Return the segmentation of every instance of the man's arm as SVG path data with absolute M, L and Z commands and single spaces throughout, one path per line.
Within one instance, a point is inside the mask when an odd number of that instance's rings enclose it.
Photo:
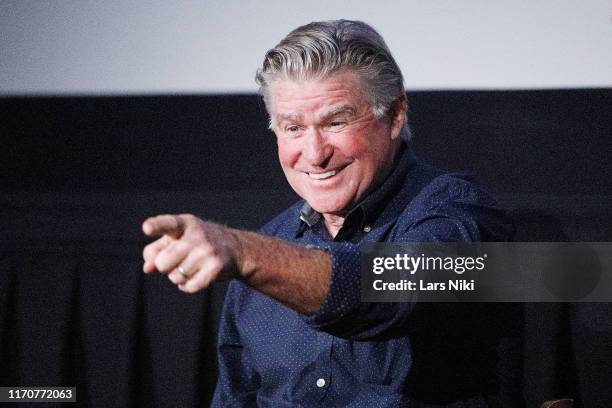
M 157 268 L 164 273 L 183 290 L 192 292 L 208 286 L 215 279 L 238 277 L 247 284 L 304 314 L 304 321 L 311 326 L 339 337 L 364 340 L 394 335 L 397 330 L 402 331 L 413 324 L 414 301 L 394 303 L 363 303 L 360 296 L 360 247 L 356 243 L 327 241 L 321 244 L 322 251 L 298 247 L 285 242 L 251 233 L 230 230 L 214 224 L 206 223 L 192 216 L 159 216 L 146 221 L 143 225 L 144 232 L 150 235 L 167 235 L 146 248 L 144 271 L 150 273 Z M 395 243 L 473 241 L 506 239 L 511 230 L 504 214 L 488 196 L 482 194 L 469 183 L 451 178 L 445 183 L 438 183 L 413 200 L 415 206 L 406 208 L 387 237 L 386 241 Z M 202 271 L 191 268 L 193 258 L 208 257 L 209 253 L 214 254 L 213 268 L 203 264 Z M 185 280 L 176 269 L 180 265 L 195 274 L 188 286 L 184 285 Z M 179 246 L 178 258 L 172 246 Z M 199 236 L 206 229 L 206 240 Z M 210 242 L 216 242 L 216 249 L 210 247 Z M 412 207 L 425 209 L 413 212 Z M 193 254 L 184 256 L 189 249 Z M 179 264 L 175 259 L 184 259 Z
M 303 248 L 280 240 L 255 233 L 228 228 L 202 220 L 192 215 L 162 215 L 147 219 L 143 224 L 143 230 L 146 235 L 160 238 L 144 248 L 143 254 L 145 261 L 143 268 L 146 274 L 157 270 L 164 274 L 184 292 L 193 293 L 205 288 L 215 281 L 235 278 L 303 314 L 314 314 L 319 310 L 327 294 L 331 278 L 331 258 L 325 251 Z

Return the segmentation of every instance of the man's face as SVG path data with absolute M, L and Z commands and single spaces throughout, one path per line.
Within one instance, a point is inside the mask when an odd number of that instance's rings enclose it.
M 392 165 L 393 157 L 403 120 L 403 112 L 393 120 L 386 118 L 378 119 L 374 116 L 371 103 L 364 95 L 359 78 L 353 71 L 345 70 L 323 79 L 311 79 L 298 82 L 290 80 L 277 80 L 271 87 L 273 124 L 277 138 L 279 159 L 286 177 L 292 188 L 317 211 L 324 214 L 343 215 L 364 198 L 386 176 Z

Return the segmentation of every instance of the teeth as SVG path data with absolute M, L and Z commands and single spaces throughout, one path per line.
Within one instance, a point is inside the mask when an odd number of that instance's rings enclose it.
M 325 179 L 331 177 L 339 172 L 337 171 L 339 170 L 331 170 L 331 171 L 323 173 L 308 173 L 308 174 L 312 179 L 319 180 Z

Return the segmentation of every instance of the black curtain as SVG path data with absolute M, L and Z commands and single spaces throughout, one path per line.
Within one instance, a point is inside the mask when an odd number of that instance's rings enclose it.
M 2 227 L 0 265 L 0 386 L 76 386 L 79 406 L 208 406 L 216 379 L 216 329 L 225 286 L 221 284 L 196 295 L 182 294 L 160 275 L 143 276 L 141 252 L 146 242 L 139 229 L 143 219 L 156 213 L 190 212 L 235 227 L 255 229 L 297 199 L 284 180 L 276 158 L 274 137 L 267 129 L 264 106 L 255 95 L 96 97 L 29 97 L 0 99 L 0 219 Z M 612 166 L 608 159 L 612 152 L 612 89 L 592 90 L 419 92 L 409 93 L 409 118 L 415 135 L 414 148 L 419 156 L 441 168 L 470 171 L 509 208 L 518 228 L 517 241 L 612 241 Z M 573 397 L 584 407 L 607 406 L 612 399 L 612 316 L 609 304 L 526 304 L 525 313 L 524 386 L 529 407 L 554 397 Z

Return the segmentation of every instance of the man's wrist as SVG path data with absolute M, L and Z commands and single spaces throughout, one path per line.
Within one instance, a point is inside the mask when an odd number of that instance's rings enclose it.
M 249 256 L 249 246 L 251 245 L 250 240 L 253 238 L 248 235 L 254 235 L 254 234 L 236 229 L 228 228 L 228 232 L 234 241 L 234 259 L 236 270 L 236 278 L 247 282 L 251 276 L 252 277 L 256 269 L 252 256 Z

